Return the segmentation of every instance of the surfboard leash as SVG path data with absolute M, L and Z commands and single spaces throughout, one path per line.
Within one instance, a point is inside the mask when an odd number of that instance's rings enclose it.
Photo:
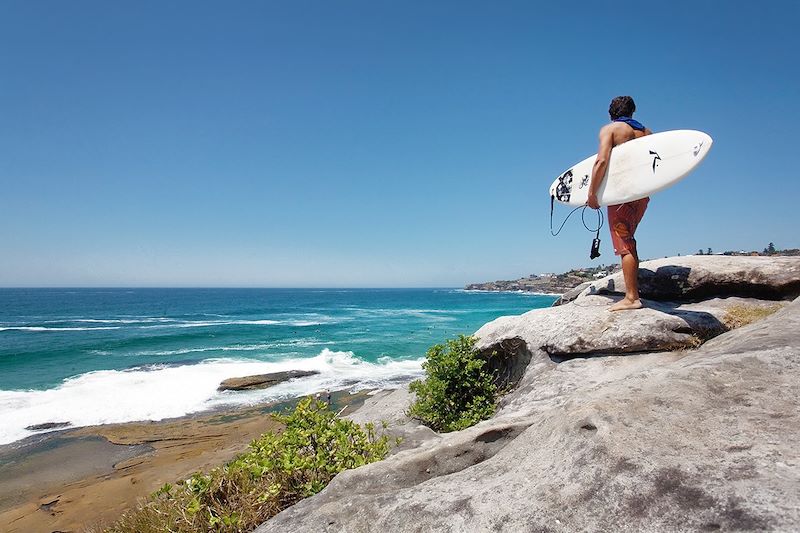
M 585 212 L 589 205 L 584 205 L 576 207 L 569 213 L 561 224 L 556 232 L 553 232 L 553 226 L 554 208 L 555 196 L 551 194 L 550 225 L 550 229 L 551 235 L 555 237 L 560 234 L 569 219 L 576 211 L 581 210 L 581 217 L 582 223 L 586 230 L 590 232 L 595 232 L 595 235 L 590 252 L 590 259 L 594 259 L 600 256 L 599 248 L 600 244 L 599 233 L 604 223 L 604 216 L 601 209 L 596 209 L 598 216 L 598 220 L 597 229 L 589 228 L 585 220 Z

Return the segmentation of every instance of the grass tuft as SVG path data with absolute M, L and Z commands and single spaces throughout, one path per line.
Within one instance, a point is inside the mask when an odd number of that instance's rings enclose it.
M 723 322 L 728 329 L 733 329 L 747 325 L 763 319 L 773 314 L 783 308 L 784 304 L 776 304 L 768 306 L 746 305 L 734 305 L 728 308 L 723 318 Z

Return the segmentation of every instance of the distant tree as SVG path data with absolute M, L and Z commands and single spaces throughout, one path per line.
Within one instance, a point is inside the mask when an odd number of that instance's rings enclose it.
M 699 248 L 698 255 L 704 255 L 703 251 L 704 250 L 700 249 Z
M 771 242 L 768 244 L 767 251 L 768 254 L 772 254 L 776 253 L 776 250 L 774 244 Z
M 709 246 L 709 248 L 707 248 L 707 255 L 712 255 L 712 250 Z

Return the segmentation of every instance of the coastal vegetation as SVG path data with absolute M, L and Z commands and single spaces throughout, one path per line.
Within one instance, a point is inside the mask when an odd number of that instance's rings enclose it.
M 765 318 L 783 308 L 782 304 L 777 304 L 768 306 L 744 305 L 735 305 L 728 308 L 723 318 L 723 322 L 727 328 L 732 329 L 744 326 Z
M 253 441 L 248 450 L 229 463 L 205 473 L 199 472 L 177 485 L 165 485 L 134 510 L 124 513 L 116 523 L 104 530 L 108 533 L 190 532 L 209 531 L 237 533 L 251 531 L 264 521 L 300 500 L 320 492 L 338 472 L 383 459 L 390 449 L 388 436 L 377 437 L 373 425 L 367 424 L 363 429 L 356 423 L 338 417 L 326 403 L 305 397 L 291 414 L 275 416 L 286 426 L 281 433 L 270 432 Z
M 480 357 L 475 345 L 477 341 L 475 337 L 461 335 L 442 344 L 433 345 L 427 352 L 426 360 L 422 365 L 426 375 L 425 379 L 412 382 L 409 387 L 410 391 L 416 394 L 416 399 L 407 413 L 437 431 L 446 432 L 464 429 L 492 416 L 495 412 L 497 389 L 491 373 L 485 370 L 486 361 Z

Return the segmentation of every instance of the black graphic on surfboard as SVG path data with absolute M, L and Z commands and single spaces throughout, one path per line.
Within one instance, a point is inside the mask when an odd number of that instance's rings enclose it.
M 654 151 L 650 150 L 649 153 L 654 156 L 652 165 L 653 173 L 655 173 L 657 165 L 657 161 L 660 161 L 661 159 L 658 153 Z
M 559 202 L 568 202 L 571 196 L 572 180 L 573 174 L 572 169 L 568 170 L 558 178 L 558 183 L 556 187 L 555 195 Z

